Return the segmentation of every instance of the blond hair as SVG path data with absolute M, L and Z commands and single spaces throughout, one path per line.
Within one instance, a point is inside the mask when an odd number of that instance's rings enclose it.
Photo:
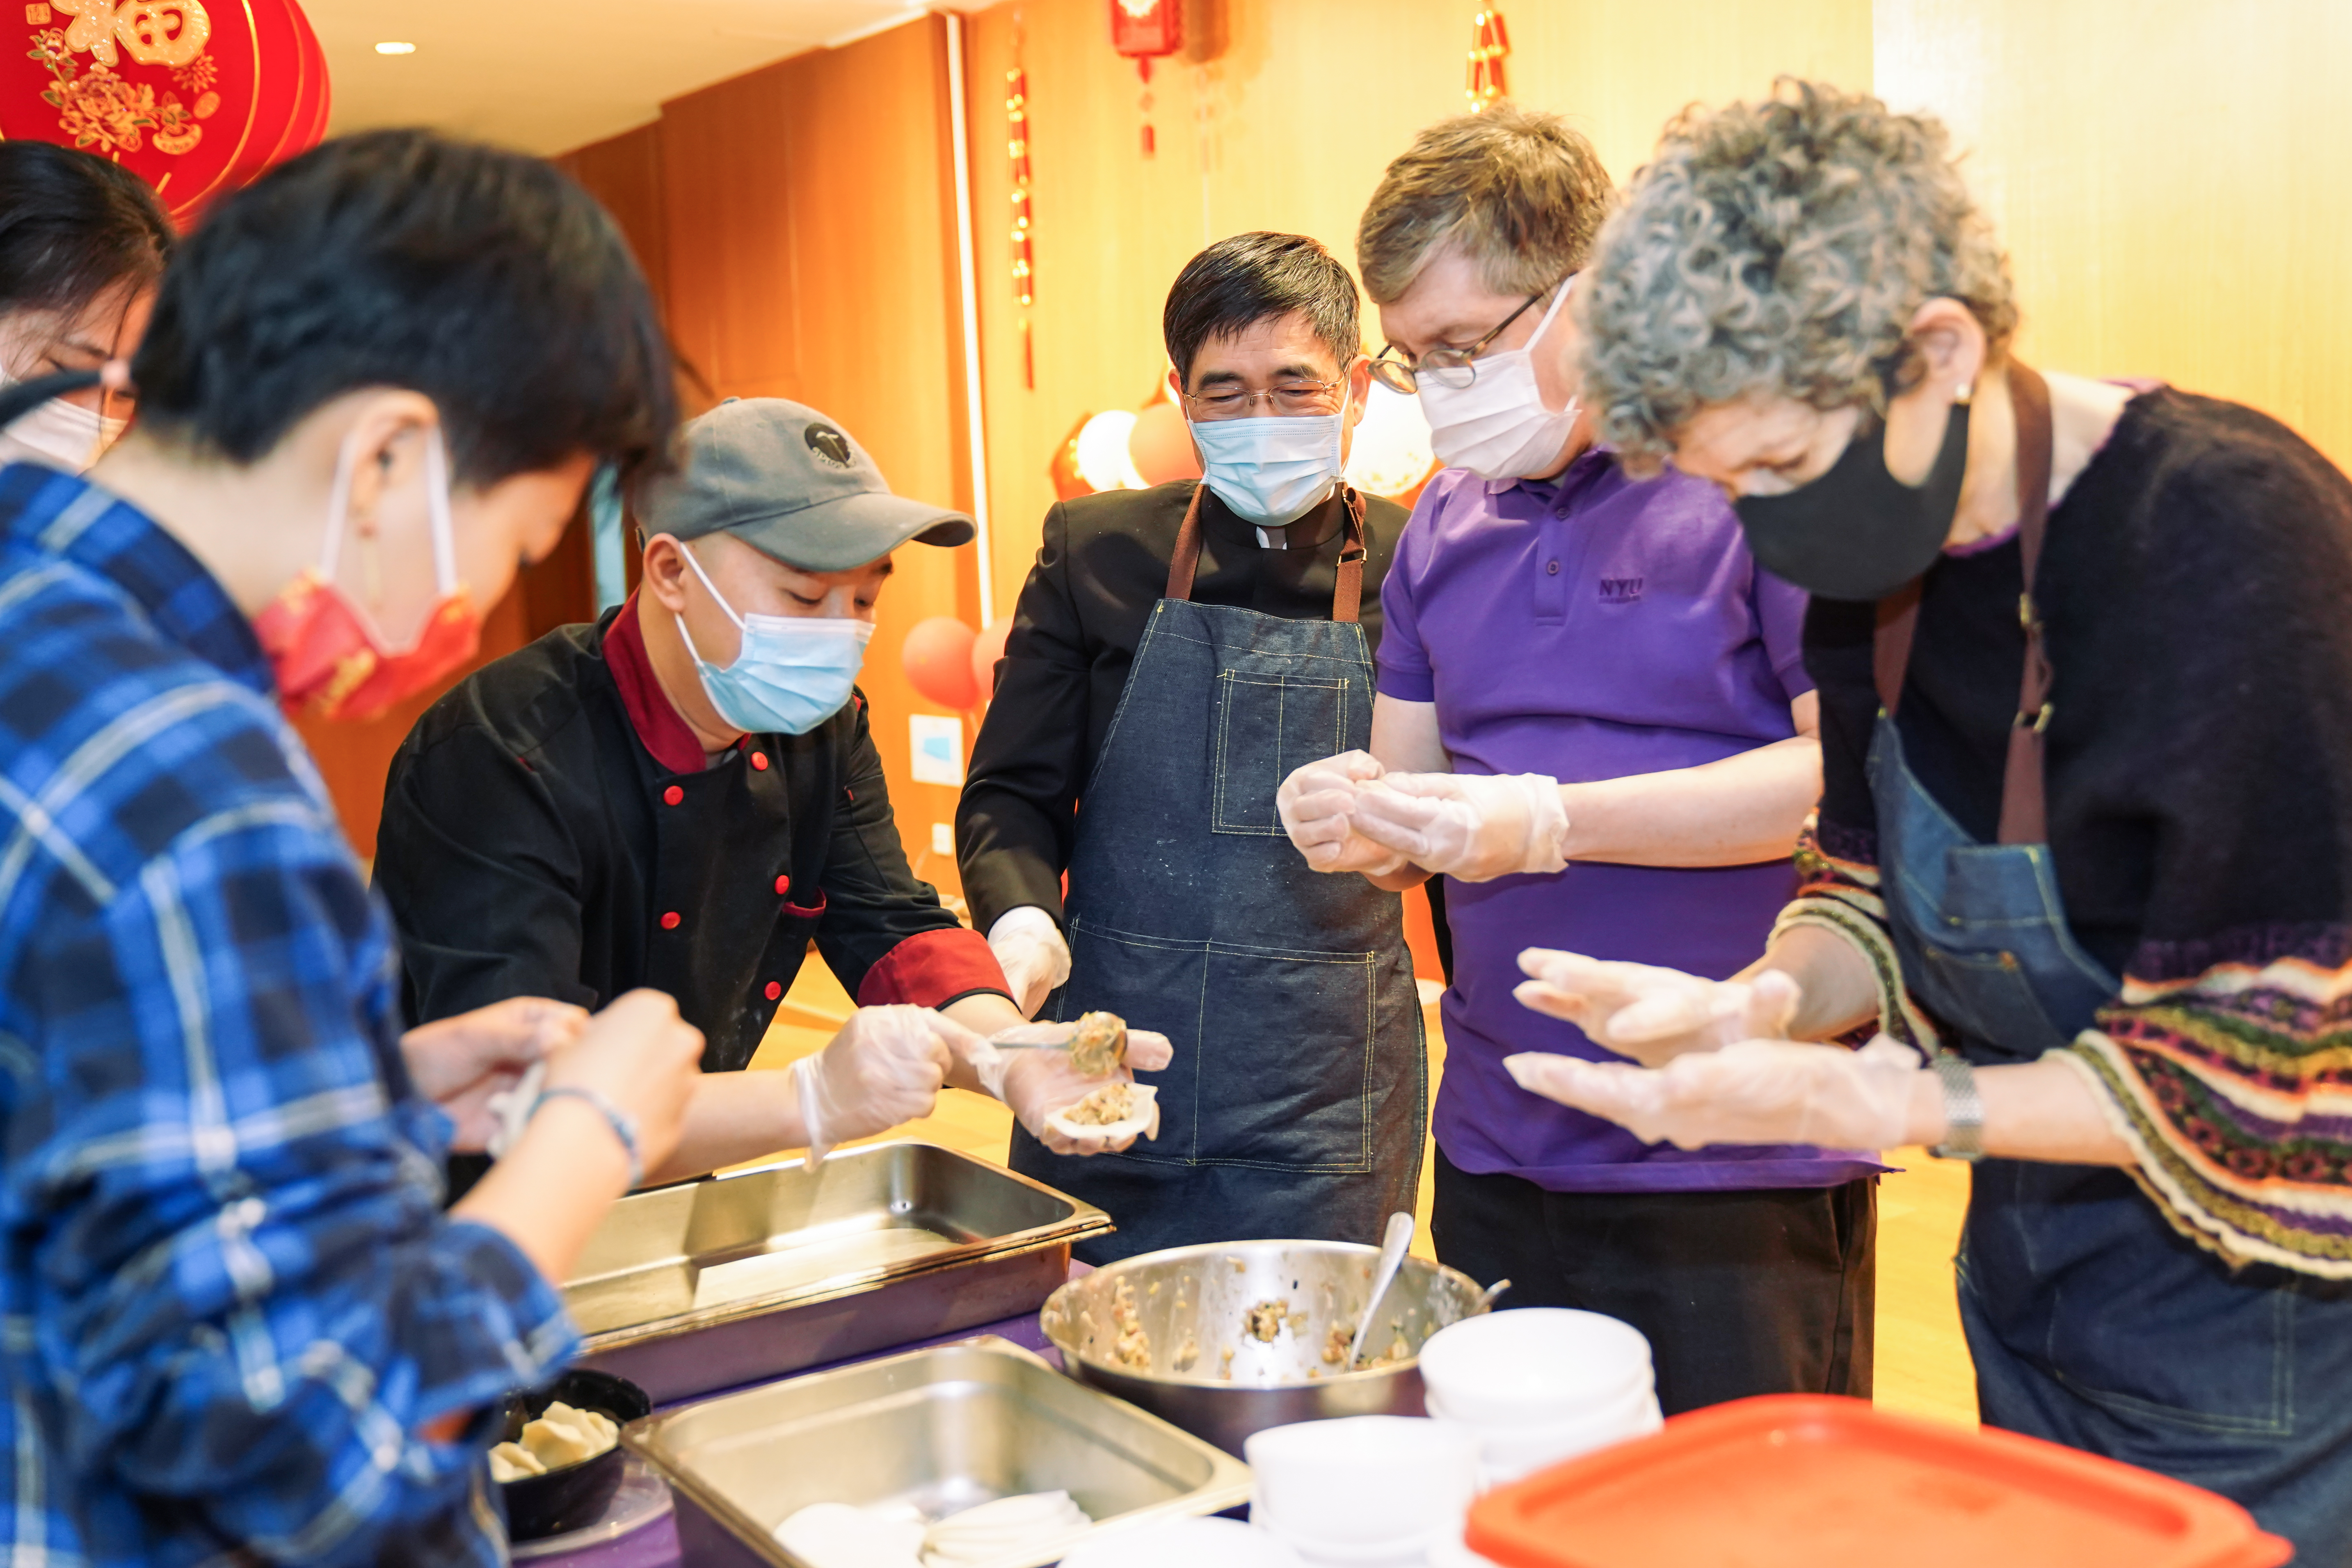
M 1445 120 L 1422 131 L 1408 150 L 1389 165 L 1360 221 L 1358 238 L 1359 271 L 1370 300 L 1382 305 L 1401 298 L 1440 247 L 1454 247 L 1475 263 L 1487 288 L 1499 294 L 1530 294 L 1544 291 L 1585 265 L 1613 201 L 1612 185 L 1590 142 L 1554 114 L 1530 111 L 1505 100 L 1483 111 Z

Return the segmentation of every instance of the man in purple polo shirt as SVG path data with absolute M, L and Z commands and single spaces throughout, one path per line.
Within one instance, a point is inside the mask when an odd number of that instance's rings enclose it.
M 1677 1149 L 1521 1091 L 1501 1064 L 1511 1053 L 1541 1049 L 1615 1061 L 1572 1026 L 1517 1004 L 1519 952 L 1536 945 L 1727 978 L 1750 960 L 1797 884 L 1790 855 L 1821 784 L 1814 698 L 1800 656 L 1804 595 L 1755 567 L 1728 504 L 1711 486 L 1676 474 L 1637 484 L 1600 447 L 1576 397 L 1579 335 L 1565 303 L 1612 198 L 1591 146 L 1556 118 L 1506 106 L 1432 126 L 1387 171 L 1359 230 L 1360 268 L 1389 342 L 1375 373 L 1423 399 L 1445 469 L 1423 491 L 1386 582 L 1371 748 L 1300 768 L 1282 787 L 1282 819 L 1311 865 L 1401 889 L 1442 872 L 1454 963 L 1443 1008 L 1449 1058 L 1436 1110 L 1435 1246 L 1441 1258 L 1483 1282 L 1512 1279 L 1504 1305 L 1584 1307 L 1630 1321 L 1651 1339 L 1667 1412 L 1770 1392 L 1871 1392 L 1875 1154 L 1797 1146 Z

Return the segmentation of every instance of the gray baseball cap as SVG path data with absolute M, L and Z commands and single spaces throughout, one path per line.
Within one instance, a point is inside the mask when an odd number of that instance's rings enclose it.
M 646 534 L 669 533 L 684 541 L 726 531 L 786 564 L 812 571 L 846 571 L 877 559 L 911 539 L 940 546 L 961 545 L 976 537 L 970 517 L 892 493 L 871 458 L 840 426 L 812 407 L 777 398 L 730 398 L 681 427 L 677 440 L 677 468 L 648 487 L 639 514 Z

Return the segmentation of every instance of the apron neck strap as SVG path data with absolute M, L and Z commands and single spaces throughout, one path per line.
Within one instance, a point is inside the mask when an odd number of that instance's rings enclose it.
M 2022 586 L 2019 612 L 2025 639 L 2025 654 L 2017 713 L 2011 731 L 2005 765 L 1998 842 L 2032 845 L 2047 839 L 2044 740 L 2051 713 L 2049 696 L 2053 675 L 2044 647 L 2043 627 L 2033 595 L 2039 560 L 2045 536 L 2053 459 L 2053 416 L 2046 382 L 2030 367 L 2012 360 L 2007 373 L 2016 432 L 2015 460 Z M 1890 717 L 1897 711 L 1916 632 L 1923 579 L 1916 579 L 1879 602 L 1874 645 L 1874 678 L 1882 708 Z
M 1366 535 L 1362 498 L 1353 488 L 1342 484 L 1340 490 L 1347 514 L 1333 603 L 1331 620 L 1343 624 L 1356 623 L 1360 616 Z M 1171 563 L 1164 596 L 1171 599 L 1189 600 L 1193 587 L 1202 542 L 1202 501 L 1209 488 L 1204 482 L 1196 484 L 1181 522 Z

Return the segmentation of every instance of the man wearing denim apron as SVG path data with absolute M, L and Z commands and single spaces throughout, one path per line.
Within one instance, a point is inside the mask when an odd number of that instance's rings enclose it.
M 1425 1067 L 1420 1013 L 1397 894 L 1309 871 L 1283 837 L 1275 793 L 1290 767 L 1369 740 L 1379 585 L 1405 514 L 1340 482 L 1349 439 L 1369 391 L 1353 279 L 1322 247 L 1304 237 L 1250 233 L 1212 246 L 1184 268 L 1165 308 L 1172 379 L 1206 478 L 1057 505 L 1019 605 L 958 815 L 959 856 L 965 892 L 1024 1008 L 1063 1018 L 1104 1008 L 1175 1041 L 1173 1066 L 1139 1079 L 1158 1085 L 1161 1131 L 1123 1153 L 1073 1161 L 1015 1131 L 1013 1166 L 1107 1209 L 1118 1233 L 1082 1253 L 1094 1263 L 1192 1242 L 1294 1237 L 1378 1242 L 1387 1215 L 1412 1207 L 1424 1132 Z
M 1956 173 L 1940 124 L 1823 87 L 1785 82 L 1771 100 L 1685 117 L 1635 184 L 1592 268 L 1588 367 L 1620 440 L 1728 489 L 1758 560 L 1812 592 L 1805 653 L 1822 695 L 1825 792 L 1801 889 L 1761 961 L 1730 984 L 1532 952 L 1523 997 L 1653 1067 L 1513 1058 L 1527 1087 L 1683 1147 L 1784 1137 L 1835 1144 L 1920 1143 L 1978 1164 L 1956 1273 L 1984 1421 L 2149 1468 L 2234 1499 L 2314 1568 L 2352 1559 L 2352 1133 L 2343 1066 L 2352 972 L 2352 482 L 2292 430 L 2250 408 L 2165 388 L 2034 372 L 2009 352 L 2018 318 L 2002 256 Z M 1807 1044 L 1874 1021 L 1881 1037 L 1856 1052 Z

